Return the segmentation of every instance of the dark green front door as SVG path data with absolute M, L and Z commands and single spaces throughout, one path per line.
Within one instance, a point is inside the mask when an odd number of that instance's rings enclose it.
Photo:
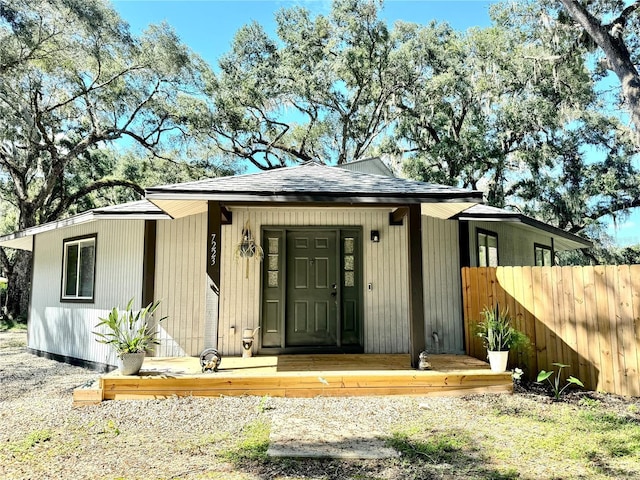
M 362 347 L 362 259 L 361 230 L 356 227 L 340 228 L 304 227 L 264 227 L 262 239 L 265 256 L 263 263 L 261 324 L 261 348 L 282 351 L 300 351 L 324 349 L 328 351 L 359 351 Z
M 337 280 L 338 245 L 335 231 L 289 231 L 287 235 L 287 259 L 286 346 L 337 346 Z

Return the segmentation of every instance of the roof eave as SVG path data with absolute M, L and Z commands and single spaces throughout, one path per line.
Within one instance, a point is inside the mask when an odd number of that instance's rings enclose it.
M 116 213 L 91 210 L 68 218 L 46 223 L 32 227 L 6 235 L 0 237 L 0 246 L 10 248 L 32 251 L 33 247 L 33 241 L 32 239 L 35 235 L 60 228 L 88 223 L 93 221 L 105 219 L 114 220 L 144 220 L 171 219 L 171 217 L 164 212 L 160 211 L 146 211 L 120 212 Z
M 146 199 L 151 201 L 158 200 L 177 200 L 236 202 L 277 203 L 317 203 L 368 204 L 376 203 L 399 204 L 414 204 L 436 202 L 461 202 L 476 203 L 482 200 L 482 192 L 456 192 L 420 194 L 390 194 L 334 193 L 316 192 L 294 193 L 260 192 L 227 192 L 155 191 L 149 188 L 146 192 Z
M 522 214 L 515 213 L 502 215 L 488 214 L 474 214 L 470 215 L 463 212 L 453 217 L 458 220 L 477 221 L 495 221 L 521 223 L 544 231 L 558 237 L 560 237 L 583 246 L 579 248 L 589 248 L 593 247 L 593 242 L 576 235 Z

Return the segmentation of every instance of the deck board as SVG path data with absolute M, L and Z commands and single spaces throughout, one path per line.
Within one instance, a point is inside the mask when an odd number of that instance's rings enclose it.
M 224 357 L 218 373 L 202 373 L 198 358 L 188 357 L 164 358 L 147 357 L 139 376 L 122 376 L 117 371 L 102 375 L 99 383 L 99 396 L 105 400 L 164 398 L 170 396 L 231 396 L 250 395 L 288 397 L 397 395 L 427 396 L 432 395 L 458 395 L 474 393 L 512 393 L 512 380 L 509 372 L 496 374 L 490 371 L 488 364 L 472 357 L 461 355 L 433 355 L 429 357 L 433 370 L 420 371 L 410 368 L 410 355 L 343 354 L 339 355 L 304 355 L 258 356 L 250 358 Z M 85 391 L 74 395 L 75 404 L 94 403 L 98 393 L 89 394 Z

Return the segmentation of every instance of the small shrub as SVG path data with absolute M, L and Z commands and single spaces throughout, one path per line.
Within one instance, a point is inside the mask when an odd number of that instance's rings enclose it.
M 561 395 L 565 392 L 568 387 L 572 385 L 577 385 L 584 388 L 584 384 L 576 377 L 570 376 L 566 379 L 566 384 L 562 387 L 560 386 L 562 369 L 570 367 L 569 365 L 558 363 L 552 363 L 559 368 L 558 372 L 553 382 L 552 383 L 551 378 L 555 373 L 555 371 L 549 371 L 541 370 L 537 377 L 537 383 L 541 383 L 546 380 L 552 389 L 553 395 L 556 400 L 559 400 Z
M 512 319 L 507 308 L 501 311 L 498 304 L 492 309 L 485 307 L 481 314 L 483 316 L 483 320 L 475 325 L 475 335 L 481 338 L 487 351 L 507 351 L 513 349 L 526 349 L 529 345 L 529 338 L 523 333 L 519 331 L 512 326 Z
M 115 306 L 106 318 L 99 318 L 100 322 L 95 327 L 105 327 L 106 333 L 93 331 L 98 342 L 109 345 L 114 349 L 118 356 L 127 353 L 134 353 L 145 352 L 151 349 L 151 345 L 160 343 L 155 338 L 156 333 L 151 327 L 148 322 L 147 316 L 153 316 L 159 305 L 159 301 L 151 303 L 146 307 L 135 313 L 132 308 L 134 299 L 131 298 L 124 312 L 120 312 Z M 166 316 L 158 320 L 158 322 L 163 321 Z

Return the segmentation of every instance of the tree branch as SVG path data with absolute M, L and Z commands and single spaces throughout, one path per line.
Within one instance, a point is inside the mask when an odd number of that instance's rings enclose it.
M 119 186 L 126 187 L 132 189 L 142 197 L 144 197 L 144 189 L 139 186 L 138 184 L 128 180 L 116 179 L 101 179 L 89 185 L 84 186 L 71 195 L 64 198 L 52 212 L 50 212 L 45 221 L 51 221 L 58 218 L 73 204 L 90 193 L 97 190 Z

